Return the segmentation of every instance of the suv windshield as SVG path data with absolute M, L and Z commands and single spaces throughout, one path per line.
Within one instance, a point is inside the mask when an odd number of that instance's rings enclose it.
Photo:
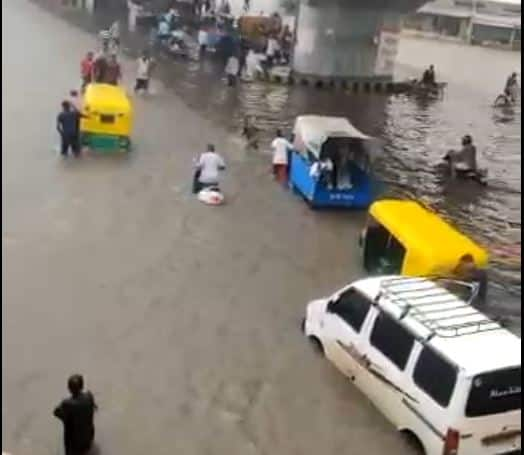
M 493 372 L 477 375 L 472 382 L 472 386 L 466 409 L 466 417 L 477 417 L 503 413 L 521 409 L 521 367 L 516 367 L 510 369 L 500 370 Z

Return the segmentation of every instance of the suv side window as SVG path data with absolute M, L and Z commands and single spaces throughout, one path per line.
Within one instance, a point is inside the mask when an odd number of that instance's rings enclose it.
M 437 403 L 441 406 L 445 408 L 449 405 L 457 380 L 458 371 L 456 367 L 441 357 L 432 349 L 425 345 L 422 350 L 414 370 L 413 377 L 414 383 Z
M 410 332 L 388 315 L 381 311 L 378 315 L 373 328 L 370 338 L 370 343 L 402 371 L 404 370 L 408 361 L 415 342 L 415 338 Z
M 329 307 L 330 312 L 337 315 L 341 318 L 348 324 L 358 333 L 361 329 L 371 307 L 371 301 L 351 287 L 343 293 L 336 302 L 333 302 Z

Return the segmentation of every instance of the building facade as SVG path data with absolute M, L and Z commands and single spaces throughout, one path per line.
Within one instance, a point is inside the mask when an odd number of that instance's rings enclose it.
M 485 0 L 434 0 L 420 8 L 417 12 L 407 17 L 404 23 L 404 29 L 415 31 L 427 36 L 446 37 L 478 45 L 489 44 L 500 45 L 515 49 L 521 49 L 521 5 L 515 3 Z

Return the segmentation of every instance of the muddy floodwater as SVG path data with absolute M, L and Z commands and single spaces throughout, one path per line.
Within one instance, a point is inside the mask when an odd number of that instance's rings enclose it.
M 446 217 L 490 250 L 492 262 L 491 274 L 495 301 L 490 304 L 490 310 L 513 321 L 515 327 L 520 327 L 521 261 L 521 108 L 520 100 L 513 108 L 493 109 L 493 101 L 502 90 L 507 76 L 521 67 L 521 53 L 443 42 L 407 38 L 402 39 L 397 63 L 396 80 L 419 76 L 430 63 L 436 66 L 438 79 L 449 84 L 442 99 L 436 100 L 406 96 L 358 95 L 300 87 L 290 87 L 258 83 L 244 84 L 234 91 L 226 87 L 221 77 L 221 66 L 211 58 L 188 62 L 170 61 L 163 74 L 165 82 L 191 107 L 228 130 L 232 136 L 238 136 L 244 116 L 253 116 L 262 132 L 262 144 L 269 144 L 276 127 L 283 127 L 290 133 L 296 115 L 307 113 L 347 116 L 359 129 L 384 140 L 385 151 L 376 164 L 377 175 L 384 183 L 384 195 L 389 194 L 420 198 L 439 210 Z M 448 149 L 459 148 L 463 134 L 472 134 L 479 150 L 479 166 L 488 169 L 489 185 L 484 188 L 475 183 L 451 183 L 442 180 L 435 168 Z
M 384 139 L 386 150 L 376 169 L 391 193 L 410 193 L 429 199 L 454 221 L 493 250 L 520 251 L 520 106 L 511 111 L 494 111 L 490 106 L 508 74 L 520 65 L 520 54 L 418 41 L 402 42 L 399 70 L 403 75 L 418 74 L 430 55 L 440 77 L 450 83 L 443 101 L 424 101 L 405 97 L 355 96 L 260 84 L 242 85 L 235 90 L 226 89 L 212 60 L 161 65 L 153 96 L 135 99 L 134 151 L 128 156 L 60 160 L 54 123 L 60 102 L 78 82 L 79 58 L 95 45 L 93 35 L 26 0 L 2 1 L 2 269 L 2 449 L 14 455 L 60 455 L 61 429 L 51 410 L 65 394 L 66 377 L 80 371 L 99 402 L 96 437 L 100 455 L 338 455 L 342 453 L 406 455 L 410 453 L 396 432 L 342 375 L 312 350 L 298 329 L 306 303 L 364 275 L 356 241 L 365 217 L 361 212 L 315 212 L 271 180 L 266 145 L 276 127 L 289 128 L 298 113 L 347 115 L 361 130 Z M 464 132 L 475 136 L 482 165 L 489 168 L 489 188 L 444 186 L 432 170 L 444 150 L 455 146 Z M 223 186 L 228 203 L 219 209 L 201 205 L 190 193 L 192 159 L 210 142 L 214 142 L 229 164 Z M 495 261 L 492 267 L 496 285 L 489 311 L 509 318 L 517 331 L 520 327 L 520 261 Z M 254 115 L 263 132 L 261 152 L 247 154 L 238 135 L 245 114 Z M 135 74 L 135 62 L 123 56 L 124 83 L 130 88 Z

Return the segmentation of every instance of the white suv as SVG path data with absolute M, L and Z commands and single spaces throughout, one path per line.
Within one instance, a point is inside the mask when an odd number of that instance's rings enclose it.
M 303 325 L 304 332 L 351 381 L 368 396 L 378 409 L 426 455 L 497 455 L 521 453 L 521 346 L 520 339 L 475 309 L 461 296 L 465 283 L 393 276 L 364 279 L 353 283 L 336 292 L 332 296 L 309 303 Z

